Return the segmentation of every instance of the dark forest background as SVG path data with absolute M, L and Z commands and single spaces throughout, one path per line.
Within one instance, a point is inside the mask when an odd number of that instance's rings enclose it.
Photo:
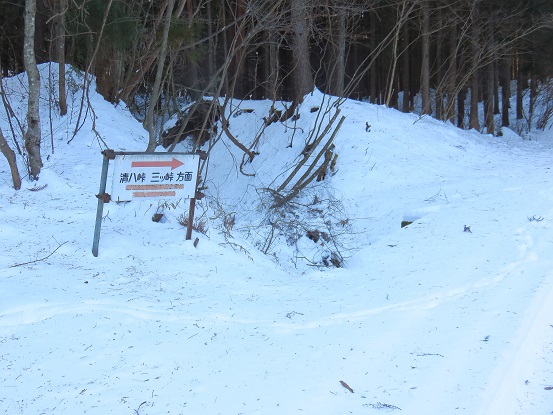
M 97 91 L 111 103 L 124 103 L 144 118 L 144 124 L 150 133 L 149 152 L 159 144 L 156 116 L 177 110 L 182 101 L 200 103 L 204 97 L 279 100 L 291 103 L 288 116 L 314 87 L 334 96 L 366 100 L 408 112 L 414 111 L 450 121 L 461 128 L 471 128 L 491 134 L 499 134 L 501 126 L 510 126 L 512 114 L 518 119 L 532 119 L 536 97 L 553 97 L 548 80 L 553 74 L 553 0 L 172 0 L 35 0 L 0 0 L 0 76 L 9 77 L 27 70 L 31 92 L 39 74 L 29 70 L 44 62 L 59 62 L 59 111 L 65 115 L 65 64 L 96 77 Z M 32 131 L 32 116 L 28 115 L 29 128 L 26 132 L 26 146 L 30 156 L 39 150 L 40 131 Z M 215 120 L 218 109 L 211 105 L 201 116 Z M 548 115 L 534 121 L 537 127 L 546 127 Z M 516 111 L 509 111 L 512 102 L 516 102 Z M 553 105 L 546 113 L 553 114 Z

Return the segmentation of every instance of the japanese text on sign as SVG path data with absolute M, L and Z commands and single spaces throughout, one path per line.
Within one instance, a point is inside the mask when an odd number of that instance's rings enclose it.
M 113 175 L 112 200 L 119 201 L 127 201 L 137 198 L 194 198 L 196 185 L 199 156 L 195 155 L 174 153 L 161 155 L 154 153 L 153 154 L 123 155 L 116 157 L 114 161 Z

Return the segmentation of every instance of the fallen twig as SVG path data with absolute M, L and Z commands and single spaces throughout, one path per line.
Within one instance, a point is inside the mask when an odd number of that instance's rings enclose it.
M 393 410 L 398 409 L 396 410 L 400 410 L 402 409 L 394 405 L 392 405 L 385 403 L 378 402 L 375 404 L 369 404 L 367 405 L 375 409 L 388 409 Z
M 141 403 L 135 411 L 136 415 L 140 415 L 139 412 L 142 406 L 148 402 L 146 401 L 145 401 Z
M 42 258 L 31 261 L 26 262 L 13 265 L 8 268 L 12 268 L 16 267 L 30 264 L 42 261 L 48 258 L 54 254 L 60 247 L 67 243 L 68 242 L 63 242 L 53 251 L 48 255 Z

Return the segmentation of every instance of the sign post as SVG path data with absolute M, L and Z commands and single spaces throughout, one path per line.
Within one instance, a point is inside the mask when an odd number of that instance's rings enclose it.
M 104 154 L 101 177 L 99 193 L 97 196 L 98 200 L 97 213 L 96 217 L 94 235 L 92 252 L 95 257 L 99 256 L 98 255 L 99 242 L 104 201 L 101 195 L 105 194 L 109 161 L 108 157 Z
M 92 253 L 97 258 L 104 203 L 112 201 L 121 202 L 128 202 L 133 200 L 150 199 L 164 200 L 169 199 L 190 199 L 189 219 L 186 240 L 191 239 L 193 221 L 195 205 L 195 200 L 204 197 L 197 189 L 199 178 L 199 161 L 207 157 L 206 152 L 190 153 L 154 153 L 132 152 L 116 152 L 112 150 L 106 150 L 102 152 L 104 157 L 98 198 L 98 203 Z M 109 162 L 113 159 L 113 180 L 111 194 L 106 194 L 106 190 Z

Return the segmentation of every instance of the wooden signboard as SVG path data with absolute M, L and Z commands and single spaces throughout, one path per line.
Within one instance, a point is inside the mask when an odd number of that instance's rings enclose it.
M 190 153 L 154 153 L 132 152 L 116 152 L 112 150 L 106 150 L 102 152 L 104 157 L 98 198 L 98 204 L 92 252 L 94 256 L 98 257 L 98 251 L 102 217 L 104 204 L 111 201 L 120 202 L 128 202 L 133 200 L 148 199 L 168 200 L 175 199 L 190 199 L 189 219 L 186 240 L 191 239 L 195 205 L 195 200 L 202 196 L 197 190 L 199 162 L 206 157 L 206 152 Z M 107 180 L 110 160 L 112 162 L 113 178 L 111 194 L 106 193 Z

